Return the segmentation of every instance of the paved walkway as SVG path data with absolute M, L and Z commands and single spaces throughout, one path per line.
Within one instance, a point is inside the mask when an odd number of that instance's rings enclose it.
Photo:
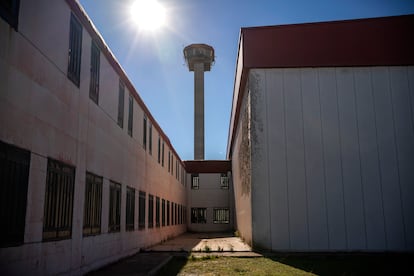
M 209 252 L 248 252 L 252 251 L 250 246 L 244 243 L 240 238 L 224 233 L 186 233 L 173 239 L 157 245 L 148 249 L 147 251 L 166 252 L 164 251 L 173 252 Z
M 186 233 L 182 235 L 147 249 L 143 252 L 138 253 L 132 256 L 88 274 L 94 276 L 125 275 L 156 275 L 157 271 L 164 265 L 170 261 L 173 256 L 188 256 L 190 253 L 196 257 L 202 257 L 208 255 L 224 256 L 243 257 L 260 257 L 261 255 L 251 251 L 251 248 L 239 238 L 228 234 L 216 233 Z

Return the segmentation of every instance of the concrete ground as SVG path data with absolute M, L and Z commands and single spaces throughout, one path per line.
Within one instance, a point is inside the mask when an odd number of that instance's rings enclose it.
M 166 252 L 164 251 L 173 252 L 207 252 L 205 253 L 214 252 L 252 252 L 251 247 L 243 242 L 239 237 L 234 237 L 233 235 L 225 233 L 186 233 L 178 237 L 152 247 L 146 251 Z
M 157 271 L 164 265 L 170 261 L 173 256 L 181 255 L 186 256 L 192 255 L 196 257 L 202 257 L 208 255 L 224 256 L 243 257 L 258 257 L 262 256 L 252 251 L 250 247 L 239 238 L 225 233 L 187 233 L 147 249 L 144 251 L 88 274 L 89 275 L 98 276 L 121 275 L 156 275 Z

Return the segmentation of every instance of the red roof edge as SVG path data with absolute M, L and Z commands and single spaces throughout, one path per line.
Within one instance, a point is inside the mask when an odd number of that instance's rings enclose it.
M 286 25 L 242 28 L 240 33 L 239 50 L 236 67 L 236 74 L 233 95 L 232 109 L 227 149 L 227 158 L 230 159 L 233 149 L 233 144 L 248 75 L 250 68 L 289 68 L 312 67 L 340 67 L 363 66 L 401 66 L 414 65 L 414 24 L 414 14 L 374 18 L 324 22 Z
M 298 24 L 262 27 L 242 28 L 245 57 L 244 66 L 250 68 L 281 68 L 304 67 L 330 67 L 353 66 L 414 65 L 414 15 L 398 16 L 339 21 Z
M 192 160 L 190 161 L 184 161 L 185 168 L 188 174 L 189 173 L 226 173 L 231 170 L 231 161 L 227 160 Z

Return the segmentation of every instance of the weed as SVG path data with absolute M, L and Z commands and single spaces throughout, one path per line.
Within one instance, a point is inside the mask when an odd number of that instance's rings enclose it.
M 211 252 L 211 248 L 207 245 L 205 245 L 204 248 L 204 252 L 208 252 L 207 253 Z

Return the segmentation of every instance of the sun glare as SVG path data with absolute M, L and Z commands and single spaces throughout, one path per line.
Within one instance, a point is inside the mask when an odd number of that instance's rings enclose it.
M 132 19 L 137 25 L 140 29 L 149 30 L 154 30 L 158 29 L 164 25 L 166 20 L 166 11 L 164 7 L 156 0 L 136 0 L 131 4 L 130 12 Z

